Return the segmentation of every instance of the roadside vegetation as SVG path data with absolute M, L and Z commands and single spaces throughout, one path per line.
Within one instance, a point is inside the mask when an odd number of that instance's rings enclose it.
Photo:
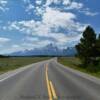
M 80 59 L 76 57 L 59 57 L 58 60 L 58 62 L 68 67 L 78 70 L 82 72 L 88 73 L 89 74 L 100 78 L 100 71 L 96 72 L 93 72 L 92 70 L 92 72 L 85 68 L 80 66 L 82 64 Z
M 0 73 L 4 72 L 18 68 L 29 64 L 38 62 L 44 60 L 51 58 L 49 57 L 0 57 Z
M 100 34 L 98 35 L 96 35 L 95 31 L 89 26 L 88 26 L 83 33 L 83 36 L 80 40 L 80 44 L 79 42 L 76 46 L 77 54 L 76 56 L 80 59 L 82 64 L 79 66 L 82 67 L 85 69 L 86 69 L 91 72 L 99 72 L 100 70 Z
M 96 76 L 100 77 L 100 34 L 98 35 L 97 35 L 92 27 L 88 26 L 83 33 L 83 35 L 81 39 L 80 40 L 80 41 L 75 47 L 77 51 L 76 58 L 75 57 L 73 58 L 60 58 L 59 61 L 65 65 L 67 65 L 74 68 L 82 71 L 87 72 Z

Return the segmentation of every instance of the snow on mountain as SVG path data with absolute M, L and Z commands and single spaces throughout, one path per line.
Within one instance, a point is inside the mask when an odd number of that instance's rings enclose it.
M 15 52 L 9 55 L 16 56 L 74 56 L 76 53 L 76 49 L 73 47 L 69 47 L 66 49 L 61 49 L 56 46 L 52 45 L 54 44 L 50 44 L 42 48 L 36 48 L 32 50 L 27 50 L 23 51 Z

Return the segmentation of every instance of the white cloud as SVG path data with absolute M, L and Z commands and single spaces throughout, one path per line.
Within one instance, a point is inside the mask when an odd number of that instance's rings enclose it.
M 68 5 L 67 9 L 80 9 L 84 6 L 83 5 L 82 3 L 72 2 L 71 2 L 69 6 Z
M 15 24 L 17 24 L 16 20 L 15 22 L 11 23 L 8 24 L 10 24 L 10 28 L 8 25 L 9 30 L 14 30 L 12 29 L 18 30 L 21 28 Z M 6 29 L 5 26 L 4 28 Z
M 32 4 L 30 0 L 23 0 L 25 4 L 26 4 L 28 5 L 24 7 L 26 8 L 25 11 L 29 13 L 28 14 L 34 13 L 33 12 L 34 9 L 35 14 L 39 16 L 44 14 L 46 8 L 47 10 L 48 6 L 49 8 L 51 4 L 62 5 L 64 6 L 64 10 L 69 10 L 67 11 L 73 10 L 77 10 L 77 12 L 80 12 L 86 15 L 90 16 L 94 16 L 98 15 L 98 12 L 93 12 L 87 7 L 84 6 L 86 5 L 81 2 L 79 2 L 72 0 L 46 0 L 44 5 L 44 3 L 43 2 L 42 4 L 43 0 L 35 0 L 36 4 L 35 6 Z M 60 9 L 59 6 L 55 6 L 55 8 L 59 7 L 57 8 Z
M 36 4 L 39 5 L 43 4 L 42 3 L 42 0 L 36 0 Z
M 0 0 L 0 5 L 4 6 L 8 3 L 7 2 L 6 0 Z
M 2 29 L 5 30 L 11 30 L 9 31 L 15 30 L 19 31 L 20 33 L 24 33 L 26 37 L 22 37 L 24 38 L 20 41 L 20 44 L 14 44 L 6 50 L 4 51 L 10 52 L 23 51 L 27 49 L 29 49 L 28 50 L 45 46 L 51 43 L 52 43 L 62 48 L 66 46 L 65 45 L 70 42 L 79 41 L 82 35 L 81 33 L 87 25 L 80 22 L 78 22 L 76 14 L 71 12 L 70 10 L 76 10 L 79 12 L 89 16 L 94 16 L 98 14 L 99 13 L 93 12 L 91 12 L 89 8 L 85 8 L 85 6 L 83 3 L 74 1 L 72 0 L 46 0 L 46 4 L 42 3 L 42 0 L 37 0 L 35 1 L 36 5 L 32 4 L 33 3 L 29 0 L 23 0 L 25 4 L 25 11 L 32 14 L 31 12 L 33 12 L 37 15 L 41 15 L 42 20 L 38 21 L 32 20 L 25 20 L 19 21 L 9 22 L 7 26 L 3 26 Z M 7 0 L 0 0 L 0 10 L 4 11 L 7 9 L 6 6 L 8 2 Z M 10 39 L 2 37 L 0 37 L 0 44 L 2 44 L 6 43 L 10 41 Z M 52 7 L 50 6 L 52 3 L 56 5 L 62 4 L 61 5 L 65 7 L 64 11 L 58 8 L 59 6 Z M 64 29 L 66 31 L 60 31 L 60 28 Z
M 82 31 L 82 30 L 85 25 L 74 20 L 77 20 L 77 16 L 74 14 L 70 12 L 62 12 L 58 10 L 54 9 L 48 7 L 46 10 L 45 14 L 43 16 L 43 24 L 44 22 L 47 27 L 48 28 L 49 27 L 50 28 L 54 27 L 52 28 L 60 28 L 58 27 L 66 28 L 66 30 L 72 32 L 73 33 L 74 32 L 78 32 Z
M 30 3 L 30 0 L 23 0 L 23 1 L 25 4 Z
M 15 44 L 11 46 L 14 48 L 19 48 L 20 46 Z
M 9 54 L 14 52 L 23 51 L 25 50 L 25 48 L 17 44 L 14 44 L 12 45 L 8 48 L 6 50 L 2 51 L 4 54 L 7 53 Z
M 43 14 L 44 12 L 44 7 L 39 5 L 43 4 L 42 3 L 42 0 L 35 0 L 35 5 L 29 0 L 23 0 L 23 1 L 25 4 L 24 8 L 25 6 L 25 11 L 29 14 L 33 14 L 34 13 L 39 16 Z
M 47 0 L 45 6 L 49 6 L 54 0 Z
M 88 16 L 95 16 L 99 14 L 98 12 L 93 12 L 89 10 L 91 9 L 87 8 L 85 9 L 83 9 L 78 12 L 81 12 Z
M 45 7 L 41 7 L 37 6 L 38 7 L 35 7 L 34 11 L 36 15 L 41 16 L 39 15 L 43 15 L 45 11 L 44 8 Z
M 0 0 L 0 11 L 4 11 L 3 12 L 7 10 L 8 10 L 10 9 L 6 7 L 6 6 L 8 2 L 7 0 Z
M 47 0 L 45 5 L 44 6 L 48 7 L 49 6 L 53 3 L 56 4 L 60 4 L 64 5 L 64 9 L 69 10 L 77 10 L 77 11 L 85 14 L 86 15 L 90 16 L 94 16 L 98 15 L 98 12 L 94 12 L 90 11 L 91 10 L 87 7 L 85 7 L 85 6 L 82 2 L 78 2 L 71 0 Z M 61 1 L 62 1 L 62 2 L 61 3 Z
M 24 4 L 25 10 L 28 14 L 31 14 L 33 11 L 35 7 L 34 6 L 31 2 L 30 0 L 23 0 L 23 1 L 25 5 Z
M 65 5 L 69 5 L 71 2 L 71 0 L 63 0 L 63 4 Z
M 86 15 L 91 16 L 95 16 L 99 14 L 100 13 L 94 12 L 95 13 L 91 12 L 85 12 Z
M 44 14 L 43 13 L 42 21 L 37 21 L 33 20 L 27 21 L 23 21 L 10 23 L 8 28 L 11 30 L 18 30 L 23 33 L 25 33 L 30 36 L 30 35 L 34 37 L 27 37 L 26 41 L 27 39 L 30 42 L 32 42 L 38 45 L 45 45 L 45 41 L 46 43 L 46 44 L 51 42 L 55 42 L 50 40 L 51 39 L 45 40 L 45 39 L 41 41 L 40 37 L 43 38 L 43 37 L 46 38 L 50 38 L 56 41 L 58 43 L 54 43 L 58 45 L 61 44 L 62 44 L 62 45 L 67 43 L 67 41 L 69 41 L 73 38 L 73 39 L 77 37 L 75 36 L 78 36 L 78 32 L 79 34 L 83 30 L 86 25 L 87 24 L 83 24 L 76 21 L 74 20 L 77 20 L 77 16 L 70 12 L 62 12 L 56 9 L 55 9 L 48 7 L 47 8 Z M 60 28 L 58 27 L 61 27 L 68 31 L 67 33 L 60 32 L 56 32 L 52 31 L 52 27 L 53 28 L 57 30 Z M 72 38 L 70 38 L 71 36 Z M 41 44 L 42 43 L 44 44 Z
M 20 45 L 26 49 L 31 50 L 29 49 L 39 48 L 43 47 L 53 42 L 49 40 L 40 40 L 36 41 L 35 39 L 35 41 L 33 40 L 30 42 L 25 42 Z
M 52 4 L 52 3 L 57 4 L 59 4 L 63 1 L 65 0 L 46 0 L 46 2 L 45 6 L 48 6 Z
M 61 4 L 62 3 L 66 8 L 67 9 L 81 9 L 83 6 L 83 4 L 79 2 L 77 2 L 70 0 L 47 0 L 45 6 L 48 6 L 52 4 L 52 3 L 57 4 Z
M 58 10 L 53 9 L 48 7 L 46 10 L 46 11 L 43 16 L 43 23 L 47 24 L 45 25 L 49 25 L 53 26 L 51 25 L 55 26 L 53 25 L 60 26 L 65 26 L 67 22 L 71 21 L 71 20 L 76 18 L 76 17 L 73 13 L 67 12 L 68 13 L 58 11 Z
M 59 4 L 63 1 L 61 0 L 54 0 L 53 3 L 58 4 Z
M 10 41 L 10 39 L 9 38 L 1 37 L 0 38 L 0 45 L 6 43 Z
M 46 36 L 48 33 L 51 33 L 51 28 L 57 28 L 62 27 L 67 29 L 65 30 L 71 30 L 69 31 L 74 30 L 79 30 L 79 26 L 80 28 L 84 26 L 84 25 L 74 21 L 76 18 L 76 16 L 72 13 L 68 12 L 64 13 L 66 12 L 61 12 L 55 9 L 49 8 L 49 6 L 46 10 L 46 11 L 43 16 L 42 21 L 43 22 L 39 21 L 36 21 L 32 20 L 28 21 L 14 22 L 9 25 L 9 29 L 17 29 L 17 30 L 19 29 L 20 31 L 24 31 L 28 33 L 34 32 L 33 33 L 33 34 Z M 27 29 L 26 31 L 24 30 Z
M 26 8 L 26 10 L 24 11 L 28 12 L 29 12 L 29 11 L 34 9 L 34 6 L 31 4 L 29 4 Z
M 23 43 L 22 43 L 19 45 L 13 45 L 11 51 L 19 50 L 32 49 L 36 47 L 41 47 L 48 44 L 53 43 L 57 45 L 60 45 L 60 47 L 63 47 L 64 44 L 64 47 L 66 43 L 70 41 L 78 41 L 82 35 L 78 33 L 81 33 L 83 31 L 87 24 L 83 24 L 77 21 L 77 16 L 73 13 L 69 11 L 65 12 L 60 11 L 60 10 L 55 8 L 51 8 L 49 5 L 53 2 L 57 4 L 59 3 L 58 0 L 47 0 L 46 4 L 45 5 L 45 9 L 38 6 L 35 7 L 37 14 L 41 14 L 42 16 L 42 20 L 40 21 L 31 20 L 25 21 L 26 20 L 20 21 L 9 22 L 7 27 L 4 27 L 5 30 L 8 29 L 11 31 L 14 30 L 20 31 L 20 33 L 23 33 L 27 35 L 27 37 L 23 39 Z M 70 0 L 66 0 L 66 3 L 64 0 L 63 3 L 64 5 L 71 8 L 68 9 L 80 9 L 84 6 L 80 3 L 72 2 Z M 34 7 L 30 2 L 30 0 L 24 0 L 24 2 L 28 3 L 27 10 L 28 12 L 33 9 L 34 9 Z M 59 27 L 64 28 L 62 29 L 66 30 L 66 33 L 62 31 L 59 32 Z M 56 31 L 58 32 L 54 31 L 54 30 L 58 30 Z M 39 1 L 38 3 L 40 3 Z M 53 30 L 51 29 L 55 29 Z
M 29 42 L 25 42 L 18 44 L 14 44 L 10 46 L 8 46 L 10 47 L 5 50 L 2 50 L 0 53 L 4 54 L 7 53 L 9 54 L 10 53 L 21 51 L 25 52 L 23 51 L 27 50 L 31 50 L 35 48 L 40 48 L 45 46 L 51 43 L 49 40 L 42 40 L 38 41 L 35 41 L 35 43 Z M 44 45 L 43 46 L 43 44 L 44 44 Z
M 24 41 L 32 42 L 36 42 L 40 40 L 39 39 L 38 37 L 28 37 L 24 38 Z

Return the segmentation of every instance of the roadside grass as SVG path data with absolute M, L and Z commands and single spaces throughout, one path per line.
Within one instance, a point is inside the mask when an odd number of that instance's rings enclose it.
M 0 58 L 0 73 L 3 73 L 7 71 L 16 69 L 23 66 L 34 63 L 45 60 L 50 59 L 50 57 L 9 57 L 7 58 Z
M 59 57 L 58 60 L 58 62 L 64 65 L 69 67 L 80 71 L 83 72 L 87 73 L 100 78 L 100 71 L 96 72 L 90 72 L 86 69 L 79 66 L 81 63 L 81 62 L 78 58 L 74 57 Z

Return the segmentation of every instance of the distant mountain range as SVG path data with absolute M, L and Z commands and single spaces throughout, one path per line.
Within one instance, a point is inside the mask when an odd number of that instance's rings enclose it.
M 14 56 L 74 56 L 76 53 L 76 49 L 73 47 L 69 47 L 66 49 L 61 49 L 56 46 L 52 45 L 54 44 L 50 44 L 42 48 L 36 48 L 32 50 L 27 50 L 23 51 L 15 52 L 9 55 Z

